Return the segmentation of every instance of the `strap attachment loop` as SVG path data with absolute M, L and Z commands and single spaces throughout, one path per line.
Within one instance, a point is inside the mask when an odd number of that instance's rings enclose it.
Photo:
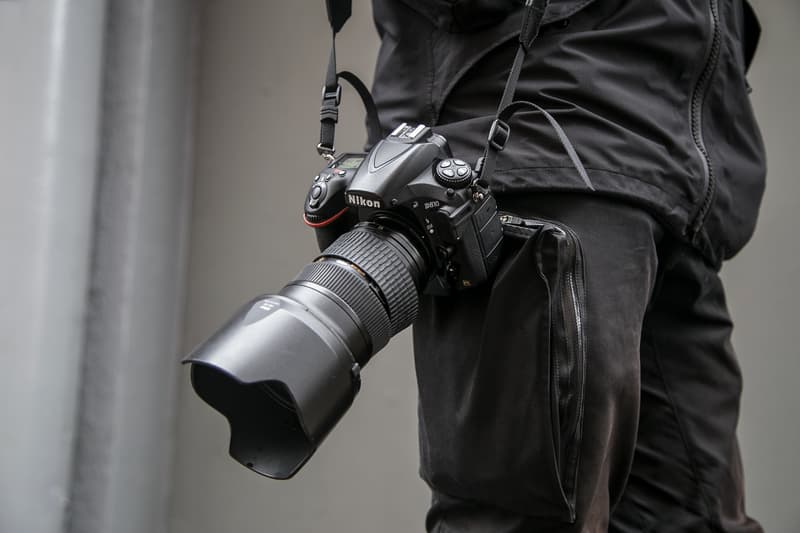
M 488 138 L 488 144 L 498 152 L 503 150 L 509 139 L 510 135 L 510 126 L 504 121 L 498 118 L 492 122 Z
M 323 146 L 321 143 L 316 146 L 317 152 L 324 159 L 331 162 L 335 159 L 335 150 L 333 147 L 329 147 Z

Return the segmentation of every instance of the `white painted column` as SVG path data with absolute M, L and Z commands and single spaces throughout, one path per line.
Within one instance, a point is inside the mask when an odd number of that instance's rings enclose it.
M 67 533 L 166 533 L 174 434 L 174 411 L 180 355 L 179 348 L 190 193 L 190 151 L 194 44 L 193 40 L 194 2 L 190 0 L 109 0 L 107 10 L 102 117 L 102 152 L 100 160 L 87 334 L 70 519 Z
M 192 0 L 0 0 L 0 533 L 160 533 L 166 530 L 174 429 L 174 415 L 183 297 L 184 261 L 190 194 L 190 163 L 195 4 Z
M 57 0 L 13 1 L 0 1 L 0 392 L 0 532 L 52 533 L 61 532 L 68 502 L 77 410 L 92 231 L 92 217 L 98 148 L 98 113 L 105 3 L 100 0 Z

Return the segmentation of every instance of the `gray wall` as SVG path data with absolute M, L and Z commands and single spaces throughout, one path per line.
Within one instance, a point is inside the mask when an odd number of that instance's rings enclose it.
M 196 174 L 185 339 L 186 350 L 207 336 L 239 305 L 257 293 L 279 290 L 315 252 L 313 236 L 300 222 L 301 205 L 309 180 L 322 163 L 315 153 L 319 89 L 327 56 L 328 36 L 322 2 L 271 2 L 241 0 L 204 3 L 196 136 Z M 173 533 L 236 532 L 394 532 L 421 531 L 429 491 L 416 476 L 415 388 L 408 331 L 400 336 L 365 369 L 363 390 L 353 408 L 310 463 L 290 482 L 274 482 L 254 475 L 227 457 L 227 428 L 224 419 L 193 395 L 184 371 L 171 527 Z M 774 532 L 798 531 L 800 512 L 795 504 L 800 488 L 800 472 L 793 452 L 800 447 L 800 429 L 793 388 L 800 371 L 795 304 L 799 297 L 800 249 L 794 233 L 800 188 L 793 165 L 798 145 L 794 132 L 800 118 L 793 93 L 800 83 L 800 58 L 796 53 L 800 7 L 792 0 L 761 0 L 756 4 L 767 32 L 752 75 L 753 97 L 770 151 L 771 171 L 761 222 L 752 244 L 724 269 L 733 314 L 737 322 L 736 341 L 746 379 L 741 434 L 748 483 L 749 511 Z M 361 0 L 339 43 L 340 66 L 370 77 L 377 46 L 367 1 Z M 361 111 L 354 94 L 346 93 L 337 146 L 356 149 L 362 143 Z
M 753 87 L 752 100 L 761 124 L 768 154 L 769 175 L 758 227 L 751 243 L 723 268 L 730 308 L 735 323 L 734 340 L 745 378 L 740 430 L 749 512 L 763 522 L 768 532 L 800 532 L 800 460 L 797 455 L 800 445 L 800 416 L 797 387 L 800 376 L 800 322 L 797 311 L 800 294 L 800 241 L 797 230 L 800 226 L 800 175 L 798 169 L 800 110 L 796 93 L 800 83 L 800 37 L 800 4 L 795 0 L 752 0 L 761 19 L 764 35 L 750 75 L 750 82 Z
M 328 55 L 329 32 L 322 2 L 273 2 L 251 1 L 206 2 L 201 37 L 196 139 L 196 173 L 185 336 L 187 349 L 207 336 L 240 305 L 258 293 L 280 290 L 316 252 L 313 232 L 302 224 L 302 203 L 311 179 L 324 164 L 315 151 L 319 133 L 319 96 Z M 405 332 L 372 362 L 363 374 L 363 388 L 353 408 L 301 473 L 289 482 L 274 482 L 251 473 L 227 457 L 228 431 L 224 419 L 197 398 L 190 389 L 186 373 L 181 400 L 172 528 L 173 533 L 237 531 L 241 533 L 329 531 L 333 532 L 420 531 L 428 496 L 422 482 L 417 479 L 415 396 L 409 332 Z M 378 45 L 366 1 L 361 1 L 338 44 L 340 67 L 370 75 Z M 359 97 L 349 91 L 346 95 L 336 139 L 338 148 L 361 149 L 364 137 Z

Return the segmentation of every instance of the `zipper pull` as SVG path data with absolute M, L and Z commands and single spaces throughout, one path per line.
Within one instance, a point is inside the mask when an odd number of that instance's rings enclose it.
M 522 227 L 529 227 L 530 225 L 527 220 L 515 215 L 507 213 L 502 213 L 499 217 L 501 223 L 505 225 L 517 226 Z

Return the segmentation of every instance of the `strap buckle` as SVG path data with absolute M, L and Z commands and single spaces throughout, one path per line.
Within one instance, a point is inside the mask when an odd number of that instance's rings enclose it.
M 334 123 L 338 123 L 338 107 L 341 101 L 342 90 L 341 85 L 337 84 L 335 91 L 328 91 L 324 85 L 322 89 L 322 104 L 320 110 L 320 119 L 323 121 L 330 121 Z
M 322 87 L 322 93 L 321 97 L 324 105 L 333 105 L 338 106 L 341 102 L 342 90 L 341 85 L 337 83 L 335 91 L 328 91 L 327 87 L 325 86 Z
M 489 145 L 497 151 L 502 151 L 509 140 L 510 134 L 510 126 L 505 122 L 499 119 L 495 119 L 491 126 L 488 138 Z

